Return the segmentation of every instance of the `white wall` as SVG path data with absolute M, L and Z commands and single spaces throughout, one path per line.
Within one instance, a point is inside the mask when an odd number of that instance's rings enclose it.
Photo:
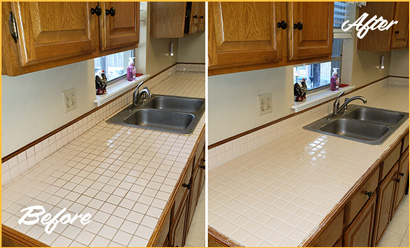
M 93 101 L 95 98 L 94 65 L 93 60 L 82 62 L 41 71 L 14 77 L 2 76 L 2 157 L 12 152 L 42 136 L 89 111 L 95 107 Z M 62 91 L 75 87 L 77 98 L 77 107 L 75 110 L 65 113 Z
M 403 50 L 393 51 L 391 54 L 390 71 L 390 75 L 394 76 L 398 76 L 409 77 L 409 50 L 407 49 Z
M 228 138 L 240 133 L 259 126 L 292 113 L 290 106 L 293 104 L 293 85 L 292 81 L 293 73 L 293 66 L 284 67 L 253 71 L 228 74 L 208 77 L 208 128 L 209 126 L 208 140 L 209 144 Z M 272 103 L 273 109 L 272 113 L 260 116 L 258 107 L 259 107 L 257 95 L 272 92 Z
M 178 62 L 195 63 L 205 63 L 206 50 L 205 49 L 205 32 L 201 32 L 201 33 L 181 38 L 179 38 L 178 45 Z

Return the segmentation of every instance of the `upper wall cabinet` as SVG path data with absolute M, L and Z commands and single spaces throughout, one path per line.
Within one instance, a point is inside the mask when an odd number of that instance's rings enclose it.
M 209 66 L 209 75 L 261 69 L 315 61 L 329 59 L 332 53 L 333 19 L 333 3 L 328 2 L 318 3 L 300 3 L 260 2 L 239 3 L 223 2 L 209 2 L 208 48 Z
M 282 36 L 285 35 L 276 24 L 276 20 L 281 20 L 284 18 L 283 3 L 251 2 L 238 2 L 234 3 L 224 2 L 209 2 L 209 20 L 213 24 L 209 26 L 209 66 L 219 66 L 248 65 L 264 63 L 276 62 L 282 59 Z
M 290 2 L 288 5 L 288 20 L 293 27 L 290 27 L 288 31 L 289 39 L 288 43 L 289 45 L 288 51 L 289 55 L 288 59 L 291 60 L 316 57 L 321 57 L 331 55 L 332 51 L 333 25 L 333 4 L 326 2 Z
M 197 33 L 205 30 L 205 2 L 153 2 L 149 3 L 150 13 L 150 38 L 179 38 Z
M 2 4 L 3 23 L 2 28 L 2 55 L 3 63 L 2 74 L 13 76 L 81 61 L 113 53 L 135 48 L 139 40 L 139 3 L 122 3 L 54 2 L 12 2 Z
M 387 31 L 370 30 L 363 39 L 358 39 L 357 46 L 357 50 L 378 51 L 389 51 L 397 49 L 403 49 L 408 47 L 409 27 L 409 2 L 368 2 L 367 6 L 360 8 L 360 16 L 365 12 L 369 14 L 369 18 L 373 17 L 374 15 L 381 16 L 390 23 L 393 19 L 399 22 Z
M 105 18 L 100 18 L 100 23 L 101 49 L 103 50 L 115 48 L 130 45 L 137 44 L 139 41 L 139 31 L 140 9 L 139 2 L 126 2 L 122 3 L 118 2 L 108 2 L 106 3 L 101 3 L 101 7 L 104 13 Z

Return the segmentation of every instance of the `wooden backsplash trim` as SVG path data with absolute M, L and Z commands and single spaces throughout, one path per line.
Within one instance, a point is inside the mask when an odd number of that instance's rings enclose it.
M 78 117 L 71 121 L 56 129 L 37 139 L 30 143 L 11 153 L 7 155 L 2 158 L 2 163 L 3 163 L 23 152 L 50 137 L 81 120 L 118 99 L 128 93 L 134 90 L 135 89 L 130 89 L 111 100 L 105 103 L 100 106 L 96 107 L 88 112 Z M 201 64 L 199 63 L 184 63 L 178 62 L 166 68 L 152 76 L 148 79 L 145 81 L 147 82 L 158 76 L 162 73 L 171 68 L 179 64 Z
M 219 146 L 244 136 L 262 129 L 275 124 L 303 113 L 335 100 L 337 98 L 335 97 L 333 98 L 306 109 L 296 113 L 293 113 L 275 120 L 262 125 L 244 132 L 238 134 L 223 140 L 219 141 L 208 146 L 208 150 L 212 149 Z M 357 91 L 378 82 L 390 77 L 402 78 L 406 78 L 408 79 L 410 77 L 392 76 L 388 75 L 390 76 L 386 76 L 362 86 L 356 88 L 349 92 L 350 93 Z

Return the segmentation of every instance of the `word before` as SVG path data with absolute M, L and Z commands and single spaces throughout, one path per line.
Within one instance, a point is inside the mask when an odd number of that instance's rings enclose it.
M 369 30 L 373 30 L 380 29 L 378 30 L 383 31 L 387 30 L 394 25 L 398 23 L 398 21 L 396 21 L 392 20 L 390 23 L 385 19 L 381 16 L 378 19 L 376 15 L 375 15 L 364 24 L 363 23 L 365 20 L 369 15 L 368 13 L 364 13 L 353 23 L 348 25 L 349 21 L 349 20 L 345 21 L 342 25 L 341 27 L 343 31 L 347 31 L 354 27 L 356 27 L 357 32 L 357 36 L 360 40 L 361 39 L 366 35 Z
M 44 207 L 40 206 L 33 206 L 22 209 L 21 212 L 26 212 L 18 221 L 19 224 L 34 225 L 40 221 L 45 227 L 45 232 L 49 234 L 53 232 L 56 227 L 58 223 L 65 224 L 69 223 L 72 224 L 75 220 L 79 219 L 80 222 L 83 226 L 91 222 L 91 214 L 88 213 L 84 214 L 76 214 L 72 217 L 69 213 L 63 214 L 68 208 L 64 208 L 60 211 L 53 217 L 50 213 L 46 213 Z

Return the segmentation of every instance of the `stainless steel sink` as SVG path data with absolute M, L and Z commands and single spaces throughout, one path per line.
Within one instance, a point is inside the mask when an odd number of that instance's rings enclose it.
M 343 136 L 361 140 L 374 142 L 377 141 L 385 135 L 390 129 L 389 127 L 384 125 L 380 125 L 372 123 L 360 121 L 353 119 L 336 119 L 320 128 L 321 131 L 334 134 L 338 136 Z
M 109 123 L 127 126 L 149 129 L 154 130 L 171 132 L 185 134 L 191 134 L 194 130 L 202 116 L 205 109 L 205 100 L 201 98 L 192 98 L 161 95 L 153 95 L 153 97 L 135 108 L 132 104 L 108 120 L 106 121 Z
M 312 123 L 304 127 L 305 129 L 329 135 L 347 139 L 375 145 L 381 144 L 404 122 L 408 119 L 409 115 L 408 113 L 401 112 L 354 105 L 349 105 L 344 114 L 335 116 L 336 115 L 331 114 Z
M 386 110 L 373 108 L 360 107 L 356 109 L 345 115 L 346 117 L 359 120 L 372 122 L 387 125 L 395 125 L 398 123 L 404 118 L 405 114 L 400 112 Z

